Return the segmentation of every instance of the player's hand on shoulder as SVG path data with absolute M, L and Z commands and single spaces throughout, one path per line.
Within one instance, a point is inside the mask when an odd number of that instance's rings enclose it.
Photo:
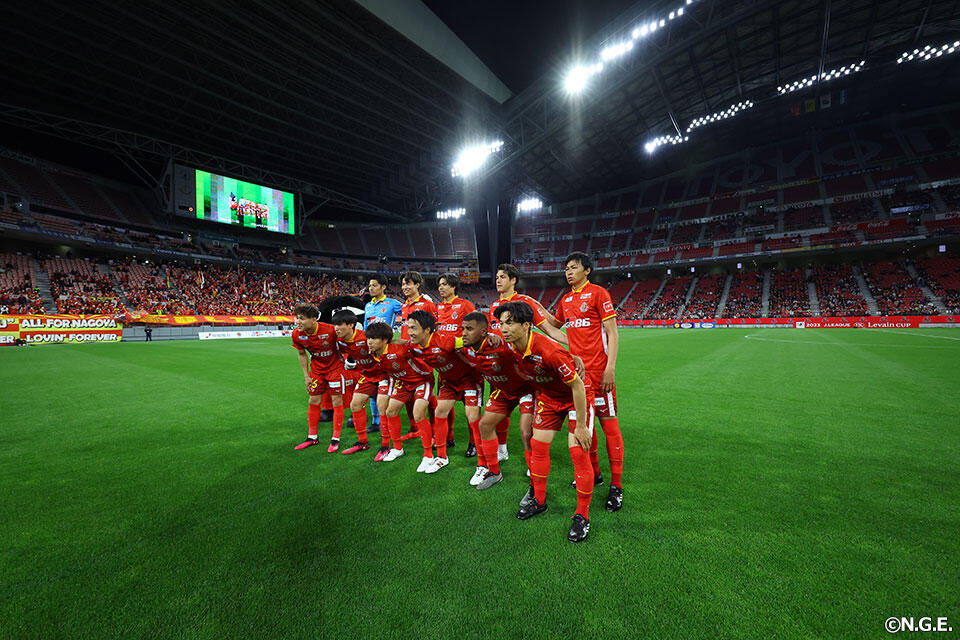
M 498 335 L 494 333 L 488 333 L 486 337 L 488 343 L 491 347 L 495 349 L 500 347 L 503 343 L 503 339 Z
M 355 361 L 349 358 L 347 358 L 344 362 L 344 368 L 348 370 L 352 370 L 356 368 L 356 366 L 357 366 Z

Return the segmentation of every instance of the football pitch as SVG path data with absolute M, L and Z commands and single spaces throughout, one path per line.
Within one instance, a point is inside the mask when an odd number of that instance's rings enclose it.
M 514 516 L 527 484 L 518 432 L 512 427 L 503 482 L 483 493 L 468 486 L 474 462 L 463 458 L 466 428 L 460 408 L 451 465 L 433 476 L 414 473 L 421 456 L 417 440 L 396 463 L 373 463 L 373 450 L 352 456 L 326 453 L 325 446 L 294 452 L 306 431 L 306 395 L 295 352 L 286 340 L 191 341 L 12 348 L 0 350 L 0 636 L 8 638 L 180 637 L 491 638 L 743 638 L 885 637 L 884 620 L 892 616 L 946 616 L 960 634 L 960 330 L 624 330 L 617 372 L 620 419 L 625 441 L 624 509 L 605 513 L 606 484 L 594 491 L 590 538 L 576 546 L 565 539 L 575 505 L 571 463 L 562 438 L 553 443 L 547 512 L 523 523 Z M 601 438 L 601 470 L 610 477 Z M 329 423 L 321 425 L 321 443 L 329 439 Z

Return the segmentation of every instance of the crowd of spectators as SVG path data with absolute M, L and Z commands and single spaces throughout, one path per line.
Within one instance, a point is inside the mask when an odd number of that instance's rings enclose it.
M 0 254 L 0 313 L 19 314 L 27 314 L 44 313 L 44 306 L 36 287 L 34 279 L 32 259 L 23 254 Z
M 810 315 L 809 295 L 803 269 L 778 269 L 771 272 L 769 295 L 769 317 L 806 317 Z
M 850 265 L 844 264 L 822 264 L 813 267 L 812 272 L 819 302 L 820 314 L 824 316 L 862 316 L 868 313 L 867 302 L 860 290 Z
M 669 279 L 660 294 L 647 310 L 644 317 L 658 319 L 667 319 L 676 318 L 685 302 L 686 296 L 692 280 L 692 276 L 681 276 Z
M 877 261 L 863 268 L 863 274 L 881 315 L 924 315 L 937 313 L 937 307 L 928 300 L 918 285 L 902 265 L 892 261 Z
M 723 317 L 757 318 L 761 316 L 762 304 L 762 293 L 763 277 L 760 271 L 737 271 L 733 276 L 725 307 L 723 313 Z
M 116 315 L 126 311 L 119 299 L 112 280 L 98 268 L 98 263 L 85 259 L 63 258 L 53 258 L 46 261 L 40 266 L 50 274 L 50 287 L 58 312 L 62 314 L 107 314 Z
M 717 309 L 724 287 L 726 279 L 726 274 L 712 274 L 698 278 L 693 297 L 682 314 L 684 318 L 702 319 L 707 318 L 715 318 Z
M 952 255 L 938 255 L 918 261 L 917 268 L 921 275 L 921 284 L 927 284 L 934 294 L 939 297 L 950 314 L 960 314 L 960 258 Z

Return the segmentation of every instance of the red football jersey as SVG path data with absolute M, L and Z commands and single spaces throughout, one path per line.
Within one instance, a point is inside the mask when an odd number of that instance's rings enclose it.
M 436 333 L 458 337 L 462 337 L 462 319 L 466 315 L 476 310 L 474 306 L 469 300 L 464 299 L 456 297 L 449 302 L 442 302 L 437 305 L 436 316 L 437 322 Z
M 461 349 L 460 353 L 463 358 L 480 372 L 482 376 L 490 385 L 492 389 L 499 389 L 508 395 L 522 395 L 530 391 L 528 381 L 519 368 L 519 360 L 511 351 L 506 342 L 501 339 L 500 346 L 493 348 L 486 339 L 477 348 L 467 347 Z
M 509 344 L 511 351 L 518 360 L 520 371 L 541 394 L 562 402 L 569 401 L 572 392 L 566 384 L 578 378 L 572 356 L 559 343 L 544 335 L 532 331 L 525 352 L 519 353 Z
M 386 351 L 379 358 L 371 353 L 371 357 L 376 361 L 380 375 L 392 377 L 412 386 L 417 386 L 425 382 L 432 381 L 433 372 L 423 361 L 418 359 L 407 344 L 391 344 L 387 345 Z
M 379 367 L 373 357 L 370 353 L 368 348 L 364 331 L 356 329 L 353 335 L 348 341 L 338 340 L 338 348 L 342 354 L 357 363 L 357 369 L 367 378 L 373 380 L 378 380 L 382 378 L 382 374 L 379 371 Z
M 616 318 L 616 313 L 608 291 L 604 287 L 587 282 L 578 290 L 573 290 L 562 297 L 558 306 L 556 316 L 559 321 L 565 323 L 569 344 L 570 353 L 579 356 L 584 362 L 585 371 L 602 372 L 607 364 L 607 340 L 601 324 L 611 318 Z
M 422 294 L 412 301 L 407 300 L 402 303 L 401 310 L 402 325 L 401 330 L 401 337 L 404 339 L 409 339 L 408 328 L 407 330 L 406 322 L 411 312 L 419 310 L 427 311 L 436 317 L 436 310 L 433 302 L 426 296 Z
M 299 329 L 294 329 L 292 333 L 292 345 L 300 351 L 305 351 L 310 354 L 311 372 L 320 375 L 332 373 L 342 368 L 342 362 L 338 350 L 336 333 L 333 325 L 319 322 L 315 334 L 301 333 Z
M 449 335 L 435 334 L 431 335 L 428 345 L 424 347 L 414 344 L 409 345 L 412 353 L 435 369 L 444 380 L 455 383 L 468 379 L 476 379 L 475 370 L 468 365 L 458 354 L 457 349 L 458 345 L 462 345 L 462 340 Z
M 533 311 L 534 317 L 534 326 L 538 327 L 547 320 L 534 300 L 528 296 L 515 292 L 508 299 L 501 298 L 491 303 L 489 315 L 490 325 L 490 329 L 494 331 L 499 331 L 500 322 L 496 315 L 497 308 L 502 304 L 507 302 L 520 301 L 526 302 L 530 306 Z

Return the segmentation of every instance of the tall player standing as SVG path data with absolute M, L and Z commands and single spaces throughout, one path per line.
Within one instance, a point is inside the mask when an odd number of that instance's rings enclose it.
M 315 305 L 303 304 L 294 307 L 295 323 L 296 327 L 292 333 L 292 344 L 298 351 L 298 355 L 309 397 L 308 412 L 308 437 L 304 442 L 296 446 L 296 451 L 318 444 L 318 426 L 320 421 L 321 399 L 325 391 L 329 390 L 333 407 L 333 436 L 327 453 L 337 452 L 343 423 L 343 396 L 345 385 L 341 358 L 337 346 L 337 336 L 333 325 L 318 321 L 319 311 Z
M 590 530 L 589 509 L 593 488 L 593 469 L 588 455 L 593 429 L 592 394 L 589 388 L 577 374 L 573 357 L 557 342 L 532 330 L 534 315 L 529 306 L 522 302 L 508 302 L 498 308 L 501 331 L 513 354 L 523 375 L 528 378 L 537 390 L 532 442 L 531 481 L 534 488 L 534 498 L 518 511 L 517 518 L 526 520 L 546 510 L 546 488 L 550 465 L 549 447 L 557 432 L 562 429 L 564 418 L 568 421 L 568 445 L 575 472 L 577 492 L 577 506 L 568 538 L 572 543 L 585 540 Z
M 435 317 L 437 322 L 436 333 L 440 335 L 446 335 L 456 338 L 462 337 L 462 322 L 464 317 L 475 310 L 474 305 L 468 300 L 461 298 L 456 294 L 460 283 L 459 277 L 453 273 L 449 272 L 443 274 L 439 277 L 437 287 L 442 301 L 437 304 Z M 455 404 L 451 409 L 447 418 L 448 425 L 447 432 L 447 447 L 452 448 L 455 444 L 454 432 L 455 410 Z M 468 445 L 464 456 L 470 458 L 476 456 L 476 446 L 472 429 L 468 429 Z
M 586 381 L 596 393 L 595 410 L 604 434 L 611 471 L 611 483 L 605 507 L 608 511 L 618 511 L 622 506 L 622 476 L 624 445 L 617 415 L 615 372 L 619 343 L 619 337 L 615 309 L 608 291 L 604 288 L 588 281 L 593 266 L 590 256 L 582 252 L 573 252 L 565 260 L 565 276 L 572 290 L 561 298 L 556 317 L 545 311 L 546 320 L 556 328 L 566 325 L 570 352 L 581 357 L 585 363 Z M 591 447 L 591 459 L 595 473 L 598 473 L 597 452 L 597 437 L 595 433 Z

